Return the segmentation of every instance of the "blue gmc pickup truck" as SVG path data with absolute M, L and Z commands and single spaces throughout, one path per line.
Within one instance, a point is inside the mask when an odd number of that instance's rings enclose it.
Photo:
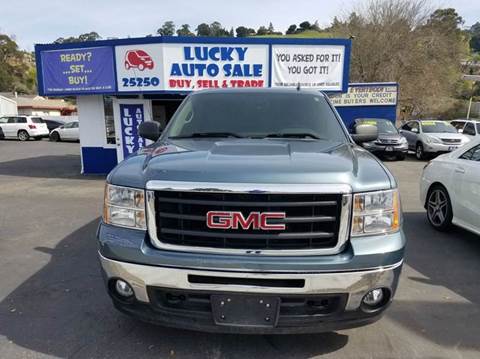
M 145 122 L 139 126 L 140 136 L 155 142 L 120 163 L 108 176 L 105 191 L 103 219 L 98 229 L 99 255 L 108 293 L 119 310 L 142 320 L 167 326 L 205 331 L 235 333 L 299 333 L 328 331 L 362 326 L 378 319 L 393 299 L 402 267 L 405 243 L 399 194 L 395 179 L 380 161 L 356 144 L 373 140 L 376 136 L 369 126 L 357 128 L 357 134 L 350 135 L 327 97 L 319 92 L 299 90 L 247 89 L 221 89 L 193 93 L 185 99 L 166 128 L 162 130 L 156 122 Z

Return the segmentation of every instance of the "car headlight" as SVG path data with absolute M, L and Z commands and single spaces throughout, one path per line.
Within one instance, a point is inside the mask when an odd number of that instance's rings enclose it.
M 396 232 L 400 229 L 401 217 L 400 202 L 398 190 L 390 190 L 354 194 L 354 204 L 352 222 L 352 229 L 351 233 L 352 237 L 359 236 L 380 234 Z
M 108 224 L 125 227 L 140 229 L 146 229 L 145 210 L 145 193 L 143 189 L 138 189 L 107 184 L 105 185 L 104 204 L 103 221 Z
M 425 142 L 428 143 L 443 143 L 438 138 L 430 136 L 425 136 Z

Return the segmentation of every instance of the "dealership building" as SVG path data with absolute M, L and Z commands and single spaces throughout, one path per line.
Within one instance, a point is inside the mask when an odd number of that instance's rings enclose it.
M 54 97 L 76 96 L 80 128 L 82 174 L 108 173 L 117 163 L 146 144 L 137 134 L 137 125 L 144 121 L 158 121 L 164 128 L 185 96 L 192 91 L 216 88 L 294 88 L 319 90 L 327 93 L 348 127 L 355 118 L 385 118 L 395 121 L 398 87 L 395 83 L 348 84 L 351 46 L 351 40 L 343 39 L 238 38 L 166 37 L 147 37 L 78 43 L 35 45 L 39 94 L 43 96 Z

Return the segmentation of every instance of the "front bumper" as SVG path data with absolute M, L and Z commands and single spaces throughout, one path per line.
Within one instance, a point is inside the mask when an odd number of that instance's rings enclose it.
M 433 153 L 447 153 L 457 149 L 458 148 L 464 145 L 462 144 L 448 144 L 429 142 L 431 143 L 424 143 L 424 152 Z
M 318 332 L 345 329 L 364 325 L 379 319 L 382 313 L 391 301 L 396 290 L 403 260 L 388 266 L 366 270 L 311 273 L 287 273 L 220 271 L 165 267 L 129 263 L 106 258 L 100 253 L 100 259 L 105 280 L 111 296 L 116 307 L 123 312 L 145 321 L 167 326 L 213 332 L 270 334 Z M 277 323 L 272 327 L 238 326 L 223 326 L 215 323 L 209 302 L 210 294 L 231 294 L 258 295 L 267 297 L 281 297 L 281 301 L 292 299 L 306 302 L 336 298 L 330 309 L 316 312 L 308 308 L 306 313 L 290 315 L 280 312 Z M 156 293 L 163 295 L 203 297 L 208 302 L 202 311 L 175 304 L 171 306 L 160 305 Z M 377 310 L 366 310 L 362 305 L 362 299 L 368 291 L 377 288 L 385 288 L 389 294 L 383 306 Z M 126 281 L 133 287 L 135 299 L 125 301 L 113 292 L 112 280 L 119 278 Z M 281 283 L 298 283 L 294 287 Z M 274 282 L 280 285 L 268 285 Z
M 390 145 L 382 144 L 382 145 L 374 143 L 364 143 L 364 148 L 369 151 L 376 154 L 382 154 L 389 155 L 402 153 L 405 154 L 408 152 L 408 143 L 394 145 L 394 144 Z

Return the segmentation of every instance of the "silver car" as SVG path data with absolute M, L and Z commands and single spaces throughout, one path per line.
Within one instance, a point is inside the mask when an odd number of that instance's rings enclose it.
M 450 124 L 444 121 L 436 120 L 414 120 L 408 122 L 401 127 L 399 132 L 408 140 L 409 149 L 415 151 L 417 159 L 424 159 L 430 155 L 450 152 L 469 142 L 470 140 L 467 136 L 457 133 L 457 130 Z

